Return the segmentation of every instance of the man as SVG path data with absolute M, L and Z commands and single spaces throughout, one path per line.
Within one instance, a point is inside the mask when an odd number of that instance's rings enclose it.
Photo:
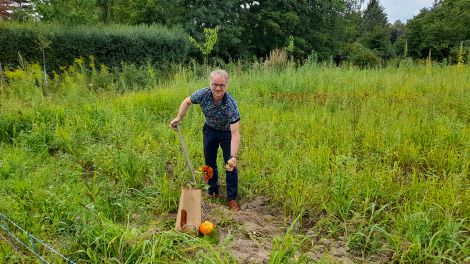
M 226 187 L 228 204 L 233 211 L 239 211 L 240 207 L 236 201 L 238 189 L 238 177 L 237 162 L 240 139 L 239 123 L 240 117 L 238 106 L 236 101 L 231 94 L 227 92 L 228 86 L 228 73 L 224 70 L 216 70 L 210 73 L 210 86 L 196 91 L 191 96 L 184 99 L 180 106 L 176 118 L 171 121 L 170 126 L 175 129 L 180 123 L 191 104 L 200 104 L 205 117 L 205 123 L 203 129 L 203 142 L 205 163 L 213 169 L 213 177 L 208 181 L 209 187 L 208 194 L 211 196 L 218 196 L 219 189 L 218 180 L 217 162 L 216 162 L 219 145 L 222 148 L 224 160 L 226 165 Z

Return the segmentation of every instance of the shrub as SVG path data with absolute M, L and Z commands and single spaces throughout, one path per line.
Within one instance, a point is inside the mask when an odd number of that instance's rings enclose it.
M 120 67 L 122 62 L 139 65 L 149 62 L 155 67 L 165 67 L 169 64 L 183 62 L 186 58 L 190 46 L 186 36 L 182 31 L 170 29 L 159 26 L 126 26 L 118 25 L 102 27 L 79 26 L 73 27 L 45 24 L 25 24 L 3 23 L 0 26 L 0 46 L 3 50 L 0 54 L 0 62 L 10 68 L 19 66 L 18 59 L 19 54 L 30 62 L 43 64 L 42 52 L 44 50 L 47 70 L 57 70 L 61 67 L 72 64 L 75 58 L 95 56 L 97 65 L 104 64 L 110 67 Z M 47 41 L 47 47 L 40 44 Z
M 379 57 L 371 50 L 365 47 L 361 44 L 357 42 L 347 46 L 345 50 L 346 60 L 351 63 L 362 68 L 367 68 L 371 67 L 380 66 L 381 61 Z
M 277 49 L 271 50 L 270 54 L 265 63 L 265 65 L 271 67 L 275 69 L 281 69 L 285 67 L 287 65 L 288 61 L 288 56 L 287 52 L 285 48 L 281 49 Z

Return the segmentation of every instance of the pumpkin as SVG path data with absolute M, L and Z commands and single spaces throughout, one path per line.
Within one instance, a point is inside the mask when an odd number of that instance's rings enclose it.
M 211 233 L 214 229 L 214 224 L 208 221 L 204 221 L 204 222 L 200 224 L 199 228 L 199 232 L 204 235 L 207 235 Z

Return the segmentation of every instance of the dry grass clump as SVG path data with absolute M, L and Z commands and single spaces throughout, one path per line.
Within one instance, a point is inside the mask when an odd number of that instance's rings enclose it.
M 287 52 L 285 48 L 279 49 L 277 48 L 273 50 L 272 49 L 268 57 L 265 62 L 265 66 L 267 66 L 273 68 L 283 68 L 288 65 L 288 56 Z

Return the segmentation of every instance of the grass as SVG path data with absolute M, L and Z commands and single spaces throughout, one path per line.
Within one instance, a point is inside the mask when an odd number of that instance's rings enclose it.
M 243 200 L 259 195 L 268 196 L 288 222 L 297 217 L 302 227 L 274 239 L 270 263 L 309 261 L 302 253 L 311 250 L 305 242 L 307 230 L 313 230 L 325 237 L 345 237 L 351 254 L 367 262 L 375 256 L 382 256 L 383 262 L 422 263 L 461 263 L 469 260 L 470 247 L 470 69 L 467 65 L 445 67 L 434 65 L 364 70 L 307 65 L 299 68 L 240 70 L 236 64 L 227 66 L 232 73 L 229 90 L 236 98 L 241 109 L 240 194 Z M 176 133 L 168 128 L 182 99 L 207 83 L 204 70 L 180 68 L 166 83 L 153 80 L 141 91 L 124 81 L 116 86 L 106 83 L 106 78 L 90 78 L 79 63 L 55 78 L 47 89 L 40 89 L 36 80 L 41 71 L 35 66 L 6 73 L 10 83 L 0 90 L 0 210 L 36 236 L 53 245 L 58 251 L 79 262 L 132 263 L 194 262 L 201 263 L 236 263 L 223 244 L 209 243 L 205 240 L 172 231 L 180 187 L 189 180 Z M 193 165 L 203 165 L 201 129 L 204 117 L 198 107 L 193 107 L 183 121 L 182 127 Z M 15 253 L 8 244 L 0 243 L 0 262 L 33 262 L 32 256 Z M 93 89 L 93 80 L 99 80 L 101 89 Z M 330 263 L 331 258 L 325 255 L 320 261 Z

